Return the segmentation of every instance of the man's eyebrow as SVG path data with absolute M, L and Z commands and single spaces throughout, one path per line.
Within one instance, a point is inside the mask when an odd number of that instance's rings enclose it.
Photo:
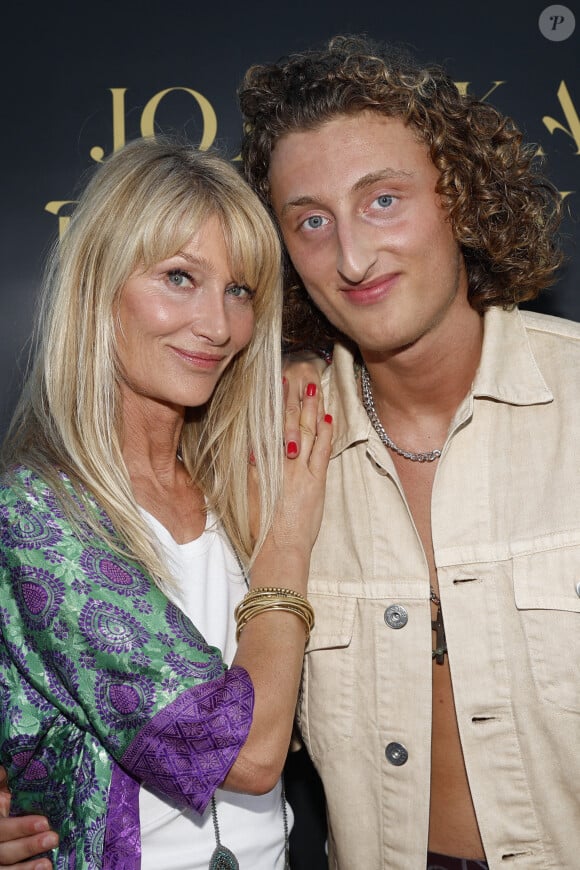
M 377 182 L 384 181 L 410 180 L 415 174 L 414 172 L 387 167 L 383 169 L 367 174 L 356 181 L 352 188 L 352 192 L 357 192 L 371 186 Z M 287 201 L 282 208 L 280 217 L 282 217 L 289 211 L 294 208 L 305 206 L 317 206 L 324 207 L 324 201 L 318 197 L 311 195 L 302 195 Z
M 307 195 L 303 195 L 287 201 L 282 208 L 281 213 L 281 217 L 293 208 L 305 206 L 314 206 L 318 205 L 322 207 L 322 200 L 314 196 Z
M 390 167 L 389 167 L 369 173 L 357 180 L 352 189 L 355 192 L 366 188 L 380 181 L 388 181 L 407 180 L 413 177 L 415 172 L 397 169 Z

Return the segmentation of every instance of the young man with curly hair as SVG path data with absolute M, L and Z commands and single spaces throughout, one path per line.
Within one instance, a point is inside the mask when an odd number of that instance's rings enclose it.
M 580 753 L 580 324 L 517 309 L 551 283 L 561 259 L 555 239 L 560 210 L 560 196 L 542 175 L 514 123 L 489 105 L 462 95 L 441 68 L 422 68 L 407 56 L 357 38 L 337 37 L 327 47 L 249 69 L 239 93 L 246 127 L 242 154 L 246 175 L 276 217 L 288 252 L 286 292 L 288 344 L 320 349 L 333 343 L 333 361 L 323 376 L 326 404 L 336 423 L 324 519 L 312 559 L 309 593 L 317 619 L 307 652 L 298 717 L 302 735 L 324 785 L 328 807 L 330 867 L 342 870 L 452 868 L 544 870 L 578 867 Z

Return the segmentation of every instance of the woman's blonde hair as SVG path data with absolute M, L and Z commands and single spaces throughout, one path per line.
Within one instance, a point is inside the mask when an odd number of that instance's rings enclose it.
M 146 268 L 169 257 L 183 247 L 212 215 L 219 219 L 231 260 L 232 278 L 254 289 L 255 328 L 250 342 L 229 365 L 206 406 L 188 409 L 180 447 L 185 465 L 241 555 L 248 560 L 253 550 L 249 521 L 247 482 L 248 456 L 253 451 L 260 482 L 261 541 L 270 522 L 279 490 L 282 455 L 280 344 L 282 296 L 280 278 L 281 253 L 277 234 L 263 205 L 234 168 L 224 160 L 167 137 L 132 141 L 100 165 L 82 194 L 66 232 L 49 257 L 36 332 L 34 360 L 2 451 L 5 466 L 21 463 L 35 470 L 56 490 L 71 517 L 79 520 L 78 496 L 84 505 L 82 519 L 101 535 L 107 532 L 83 492 L 91 493 L 110 518 L 116 533 L 108 543 L 126 550 L 163 585 L 171 580 L 135 501 L 120 445 L 121 426 L 116 347 L 116 305 L 122 286 L 138 266 Z M 62 472 L 74 483 L 74 496 L 63 481 Z

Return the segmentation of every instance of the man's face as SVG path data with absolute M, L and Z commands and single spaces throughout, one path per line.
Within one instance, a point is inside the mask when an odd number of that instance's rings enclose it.
M 367 111 L 332 119 L 316 129 L 289 133 L 280 139 L 273 150 L 270 169 L 271 198 L 290 257 L 312 299 L 334 325 L 373 356 L 387 356 L 422 340 L 425 336 L 449 338 L 457 311 L 467 306 L 467 280 L 463 258 L 435 188 L 439 176 L 425 145 L 419 142 L 413 129 L 398 119 Z

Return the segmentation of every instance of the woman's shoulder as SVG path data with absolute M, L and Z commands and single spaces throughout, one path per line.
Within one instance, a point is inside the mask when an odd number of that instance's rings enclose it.
M 30 508 L 35 505 L 42 506 L 47 499 L 51 500 L 55 495 L 54 490 L 36 471 L 23 465 L 17 465 L 4 470 L 0 476 L 0 504 L 14 507 L 15 509 L 22 508 L 26 505 Z
M 58 545 L 80 543 L 81 539 L 86 542 L 94 538 L 95 532 L 85 520 L 87 507 L 92 508 L 92 500 L 83 501 L 65 474 L 57 471 L 48 479 L 34 469 L 22 464 L 3 470 L 0 476 L 0 545 L 7 549 L 28 550 L 42 549 L 47 553 Z

